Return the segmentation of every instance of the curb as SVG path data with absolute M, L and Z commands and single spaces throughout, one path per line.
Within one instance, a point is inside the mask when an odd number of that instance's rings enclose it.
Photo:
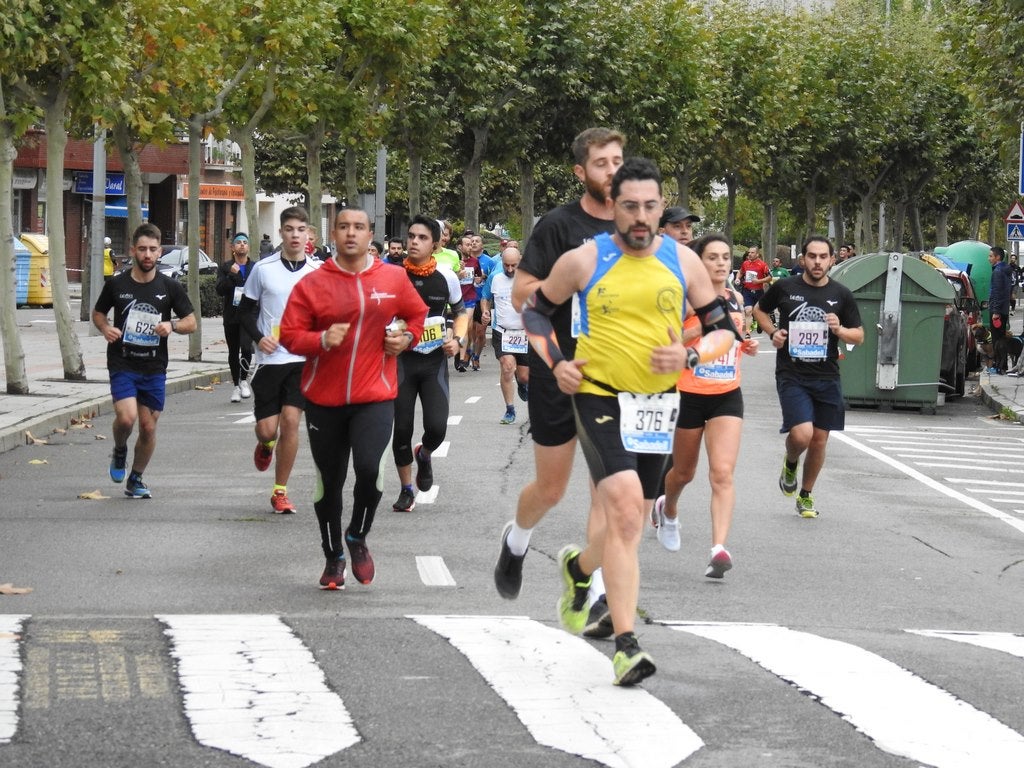
M 1024 424 L 1024 408 L 1018 406 L 1012 402 L 1001 398 L 996 394 L 989 392 L 987 388 L 979 382 L 979 393 L 982 401 L 988 405 L 995 413 L 1005 417 L 1007 421 L 1014 422 L 1018 424 Z
M 56 411 L 43 418 L 28 419 L 0 433 L 0 453 L 4 453 L 17 447 L 26 445 L 25 432 L 30 431 L 37 437 L 42 438 L 53 433 L 56 429 L 67 429 L 71 426 L 72 420 L 93 419 L 113 412 L 113 405 L 110 395 L 82 402 L 75 406 Z M 213 370 L 199 374 L 191 374 L 166 381 L 166 395 L 169 396 L 190 390 L 197 386 L 209 386 L 215 377 L 223 381 L 225 377 L 230 377 L 230 370 L 226 367 L 220 370 Z

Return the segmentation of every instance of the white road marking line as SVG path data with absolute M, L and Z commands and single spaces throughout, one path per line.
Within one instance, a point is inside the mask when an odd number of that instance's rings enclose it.
M 253 413 L 249 413 L 249 414 L 242 418 L 236 420 L 231 423 L 235 424 L 242 424 L 255 423 L 256 419 Z
M 437 556 L 416 556 L 416 565 L 422 582 L 428 586 L 456 586 L 456 582 L 445 564 L 443 557 Z
M 890 426 L 868 425 L 847 425 L 845 428 L 846 431 L 865 433 L 881 433 L 904 434 L 919 434 L 921 430 L 901 430 Z M 945 431 L 965 431 L 976 430 L 976 427 L 965 427 L 945 426 L 941 428 Z
M 610 660 L 584 640 L 524 617 L 438 616 L 408 616 L 440 635 L 460 651 L 509 705 L 537 743 L 614 768 L 641 766 L 648 768 L 671 768 L 702 747 L 702 740 L 662 702 L 639 687 L 619 689 L 612 684 L 613 675 Z
M 427 504 L 427 505 L 435 503 L 439 490 L 439 486 L 435 484 L 427 491 L 416 491 L 415 498 L 415 502 L 418 504 Z
M 474 404 L 480 401 L 483 398 L 480 396 L 472 396 L 467 398 L 464 402 L 467 404 Z
M 450 441 L 443 441 L 440 446 L 431 453 L 431 458 L 447 458 L 449 450 L 451 443 Z
M 1000 467 L 978 465 L 969 467 L 972 471 L 992 472 L 996 472 L 1008 474 L 1024 474 L 1024 470 L 1017 470 Z M 915 462 L 918 466 L 944 468 L 949 468 L 952 462 L 937 463 Z
M 831 433 L 834 438 L 851 446 L 875 458 L 931 488 L 1009 525 L 1024 534 L 1024 522 L 1005 513 L 987 504 L 972 498 L 933 479 L 913 468 L 881 452 L 860 443 L 842 432 Z M 977 481 L 969 479 L 956 479 L 946 478 L 946 482 L 954 482 L 960 484 L 969 484 Z
M 22 622 L 30 617 L 26 615 L 0 615 L 0 744 L 9 743 L 17 730 L 19 701 L 18 696 L 19 687 L 18 683 L 22 668 L 19 645 Z
M 913 630 L 909 629 L 905 632 L 926 637 L 941 638 L 1003 652 L 1024 659 L 1024 635 L 998 632 L 975 632 L 936 630 Z
M 975 478 L 958 478 L 948 477 L 944 479 L 948 482 L 982 485 L 997 486 L 1004 486 L 1018 488 L 1024 488 L 1024 483 L 1014 482 L 1006 482 L 990 480 L 986 480 Z
M 985 494 L 998 493 L 1007 496 L 1024 496 L 1024 491 L 1015 491 L 1001 488 L 997 486 L 998 487 L 978 488 L 965 488 L 969 492 L 983 493 Z
M 361 741 L 341 698 L 327 687 L 324 675 L 310 651 L 276 615 L 161 615 L 156 618 L 165 624 L 183 693 L 184 707 L 194 735 L 199 743 L 231 753 L 272 768 L 303 768 Z
M 973 768 L 980 765 L 1024 765 L 1024 736 L 940 688 L 885 659 L 856 646 L 783 627 L 739 625 L 730 626 L 669 623 L 670 628 L 690 633 L 727 645 L 821 702 L 873 741 L 883 751 L 941 768 Z
M 447 423 L 448 426 L 452 426 L 459 425 L 464 417 L 460 415 L 454 416 L 449 416 Z
M 952 465 L 959 466 L 972 465 L 981 468 L 994 464 L 1009 466 L 1019 466 L 1020 462 L 1018 461 L 985 460 L 984 458 L 972 459 L 963 457 L 957 452 L 927 451 L 919 451 L 912 453 L 895 453 L 899 458 L 916 459 L 926 459 L 937 460 L 944 459 L 948 455 L 950 457 L 943 466 L 948 466 Z

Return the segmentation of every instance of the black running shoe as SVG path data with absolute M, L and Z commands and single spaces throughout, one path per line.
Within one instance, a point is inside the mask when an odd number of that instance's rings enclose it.
M 520 593 L 522 581 L 522 566 L 525 554 L 518 556 L 512 553 L 507 544 L 507 539 L 514 522 L 509 522 L 504 528 L 501 539 L 501 547 L 499 555 L 494 571 L 494 579 L 497 590 L 504 599 L 516 599 Z
M 414 449 L 414 458 L 417 466 L 417 470 L 415 480 L 418 490 L 423 491 L 429 491 L 433 484 L 432 462 L 430 458 L 422 459 L 420 455 L 422 448 L 422 444 L 417 444 Z
M 587 621 L 582 633 L 584 637 L 595 639 L 606 639 L 612 637 L 614 630 L 610 612 L 605 595 L 601 595 L 591 606 Z
M 399 497 L 393 505 L 393 510 L 397 512 L 411 512 L 415 507 L 415 495 L 409 490 L 403 488 L 400 493 Z

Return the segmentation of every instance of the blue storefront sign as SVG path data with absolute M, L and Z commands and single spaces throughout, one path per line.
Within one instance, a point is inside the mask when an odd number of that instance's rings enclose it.
M 125 178 L 123 173 L 111 173 L 106 175 L 105 195 L 110 196 L 123 196 L 126 194 L 125 189 Z M 93 172 L 77 172 L 74 177 L 74 181 L 73 192 L 81 194 L 93 194 Z

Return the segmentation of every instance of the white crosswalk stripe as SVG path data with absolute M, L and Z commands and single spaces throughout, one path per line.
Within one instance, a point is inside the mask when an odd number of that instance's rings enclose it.
M 327 687 L 324 676 L 310 652 L 280 619 L 272 616 L 168 615 L 156 617 L 166 625 L 184 694 L 184 708 L 197 742 L 236 754 L 271 768 L 302 768 L 357 743 L 360 738 L 341 699 Z
M 485 679 L 510 706 L 538 743 L 616 768 L 641 765 L 650 768 L 671 768 L 704 745 L 701 739 L 663 703 L 640 688 L 620 689 L 613 686 L 609 659 L 585 641 L 524 617 L 436 616 L 413 616 L 409 617 L 442 636 L 467 657 Z
M 1005 493 L 1024 490 L 1024 471 L 1013 458 L 1024 452 L 1024 438 L 1019 429 L 1006 427 L 925 427 L 911 430 L 892 427 L 855 425 L 847 424 L 845 431 L 832 433 L 834 437 L 952 499 L 991 516 L 1024 533 L 1024 522 L 1019 515 L 1020 502 L 1007 500 Z
M 156 615 L 168 639 L 181 703 L 195 742 L 270 768 L 304 768 L 353 747 L 370 745 L 388 690 L 372 686 L 377 700 L 371 713 L 360 713 L 366 694 L 348 676 L 367 661 L 349 657 L 358 649 L 348 643 L 334 649 L 305 639 L 276 615 Z M 671 662 L 649 686 L 626 689 L 615 688 L 608 649 L 524 616 L 414 615 L 394 623 L 395 637 L 379 639 L 385 649 L 393 642 L 408 643 L 425 629 L 442 638 L 469 663 L 453 678 L 505 702 L 536 745 L 612 768 L 665 768 L 684 764 L 708 743 L 710 749 L 729 749 L 700 732 L 711 725 L 683 722 L 698 715 L 692 707 L 683 716 Z M 951 673 L 942 689 L 911 670 L 857 645 L 777 625 L 671 621 L 656 624 L 707 642 L 708 652 L 741 655 L 740 667 L 762 668 L 799 690 L 863 734 L 879 750 L 937 768 L 1024 765 L 1024 736 L 957 695 Z M 0 746 L 0 765 L 4 749 L 16 749 L 19 712 L 56 714 L 18 700 L 21 692 L 45 682 L 47 668 L 32 670 L 31 642 L 24 639 L 30 616 L 0 615 Z M 976 647 L 1002 681 L 1005 665 L 1024 658 L 1024 636 L 1011 633 L 936 629 L 906 629 L 897 634 L 931 644 L 951 641 Z M 113 653 L 114 633 L 103 630 L 92 633 L 79 626 L 59 631 L 66 653 L 74 655 L 67 638 L 92 639 Z M 58 684 L 65 677 L 87 699 L 81 664 L 53 670 Z M 957 656 L 930 644 L 930 660 L 946 658 L 955 668 Z M 361 703 L 350 711 L 341 695 Z M 812 744 L 816 734 L 793 735 Z M 664 646 L 655 658 L 673 659 Z M 461 739 L 463 723 L 451 723 Z M 730 684 L 743 691 L 742 676 Z M 439 564 L 425 561 L 427 572 Z M 451 658 L 441 666 L 452 672 Z M 45 630 L 28 633 L 41 639 Z M 213 757 L 202 764 L 220 765 Z
M 19 676 L 21 672 L 21 660 L 19 650 L 19 636 L 22 622 L 29 617 L 21 615 L 0 615 L 0 744 L 8 743 L 14 735 L 17 725 Z
M 710 624 L 675 624 L 671 628 L 711 639 L 732 648 L 803 691 L 808 692 L 872 739 L 882 750 L 941 768 L 971 768 L 984 765 L 1024 765 L 1024 738 L 995 719 L 889 661 L 853 645 L 774 625 Z

